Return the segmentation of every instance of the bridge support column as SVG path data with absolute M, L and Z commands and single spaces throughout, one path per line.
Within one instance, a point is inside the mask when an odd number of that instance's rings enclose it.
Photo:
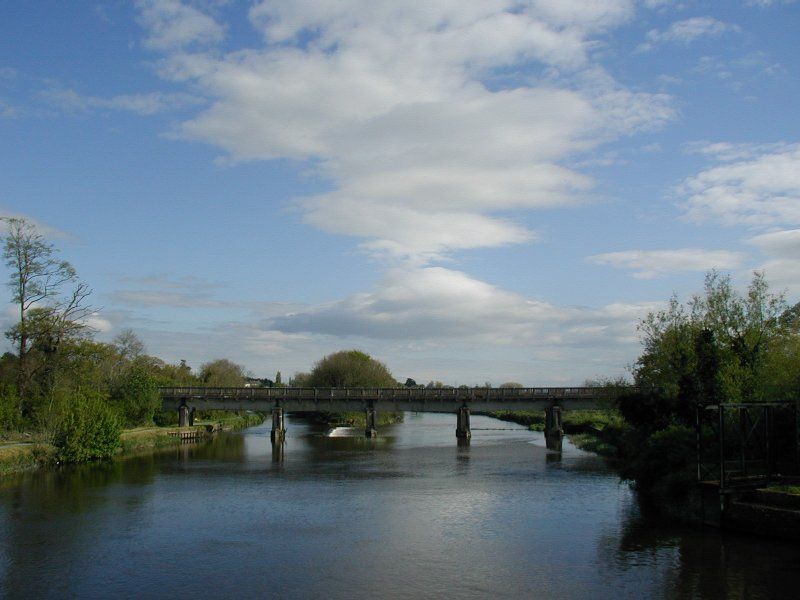
M 470 419 L 470 412 L 469 407 L 463 406 L 458 409 L 457 416 L 457 420 L 456 437 L 459 439 L 465 439 L 467 440 L 471 438 Z
M 195 414 L 196 410 L 195 407 L 193 407 L 189 409 L 188 418 L 188 425 L 190 426 L 194 426 Z
M 546 409 L 545 422 L 545 433 L 546 447 L 551 450 L 561 451 L 562 447 L 563 431 L 561 413 L 561 406 L 552 406 Z
M 179 427 L 186 427 L 189 423 L 189 409 L 185 403 L 185 402 L 180 405 L 178 409 L 178 413 Z
M 375 408 L 371 406 L 366 409 L 365 414 L 366 419 L 365 428 L 365 437 L 372 438 L 377 437 L 376 422 L 376 413 Z
M 271 442 L 274 444 L 279 444 L 283 442 L 285 438 L 284 412 L 282 407 L 274 407 L 272 410 L 272 429 L 270 435 Z

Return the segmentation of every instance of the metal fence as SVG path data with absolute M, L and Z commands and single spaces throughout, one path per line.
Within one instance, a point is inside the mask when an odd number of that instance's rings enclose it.
M 712 405 L 698 406 L 696 416 L 697 448 L 697 477 L 699 481 L 718 481 L 721 489 L 767 482 L 786 476 L 800 476 L 800 426 L 797 402 L 765 402 L 761 403 L 727 403 Z

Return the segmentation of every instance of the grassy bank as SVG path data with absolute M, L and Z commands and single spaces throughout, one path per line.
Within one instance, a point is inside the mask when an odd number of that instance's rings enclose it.
M 57 460 L 57 450 L 53 444 L 38 438 L 36 442 L 20 441 L 11 441 L 0 444 L 0 476 L 24 472 L 55 465 Z M 141 427 L 122 431 L 120 438 L 120 444 L 114 459 L 122 459 L 132 456 L 174 447 L 181 444 L 181 440 L 170 433 L 177 431 L 177 427 Z M 264 415 L 257 413 L 249 413 L 241 415 L 226 415 L 219 419 L 196 422 L 195 428 L 208 428 L 224 431 L 234 431 L 257 425 L 264 421 Z
M 623 426 L 623 420 L 617 411 L 562 411 L 562 427 L 574 445 L 581 449 L 599 454 L 609 458 L 616 457 L 618 453 L 618 448 L 615 442 L 618 438 Z M 495 411 L 487 414 L 491 417 L 524 425 L 535 431 L 543 431 L 545 424 L 545 416 L 543 411 Z

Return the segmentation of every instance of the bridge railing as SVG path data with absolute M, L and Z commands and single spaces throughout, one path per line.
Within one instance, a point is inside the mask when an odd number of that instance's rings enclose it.
M 609 399 L 618 395 L 610 388 L 590 387 L 546 387 L 524 388 L 274 388 L 210 387 L 163 387 L 158 389 L 162 398 L 188 398 L 252 400 L 331 399 L 436 400 L 488 400 L 575 399 Z

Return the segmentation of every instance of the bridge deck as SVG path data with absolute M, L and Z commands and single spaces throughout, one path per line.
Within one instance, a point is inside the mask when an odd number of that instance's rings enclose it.
M 494 388 L 446 388 L 438 389 L 416 388 L 235 388 L 171 387 L 159 389 L 164 409 L 176 409 L 184 403 L 199 410 L 245 410 L 268 411 L 277 406 L 296 412 L 336 412 L 359 411 L 371 407 L 379 411 L 454 412 L 465 405 L 474 411 L 518 410 L 541 410 L 557 405 L 565 409 L 586 410 L 609 408 L 614 406 L 616 394 L 607 388 L 578 387 Z

